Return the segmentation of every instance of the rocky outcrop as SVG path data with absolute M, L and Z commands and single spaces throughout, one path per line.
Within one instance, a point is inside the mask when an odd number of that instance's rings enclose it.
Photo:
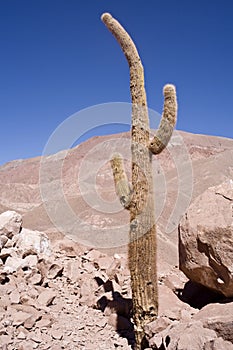
M 209 288 L 228 297 L 233 297 L 233 199 L 233 181 L 230 179 L 220 185 L 215 187 L 210 188 L 197 198 L 188 210 L 185 216 L 181 221 L 179 227 L 179 260 L 180 268 L 186 275 L 191 280 Z

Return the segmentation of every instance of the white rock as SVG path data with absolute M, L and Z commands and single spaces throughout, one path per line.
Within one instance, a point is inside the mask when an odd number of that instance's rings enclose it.
M 51 249 L 49 240 L 46 234 L 43 233 L 38 231 L 34 231 L 27 229 L 23 228 L 21 232 L 20 233 L 16 246 L 21 250 L 24 255 L 35 254 L 41 254 L 50 255 L 51 253 Z
M 14 235 L 19 233 L 22 226 L 22 216 L 16 212 L 14 211 L 7 211 L 1 214 L 0 215 L 0 235 L 5 235 L 9 238 L 12 238 Z
M 37 255 L 30 255 L 26 256 L 23 260 L 23 267 L 34 267 L 36 266 L 38 262 L 38 258 Z
M 8 273 L 12 273 L 18 270 L 23 264 L 24 260 L 21 258 L 17 257 L 13 257 L 9 256 L 6 260 L 3 270 L 4 272 Z

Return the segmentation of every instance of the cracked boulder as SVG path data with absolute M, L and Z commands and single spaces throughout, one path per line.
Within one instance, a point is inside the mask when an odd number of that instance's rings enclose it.
M 205 286 L 228 297 L 233 297 L 233 203 L 233 181 L 229 180 L 216 187 L 212 187 L 207 190 L 194 201 L 181 221 L 179 227 L 179 260 L 180 268 L 190 280 Z

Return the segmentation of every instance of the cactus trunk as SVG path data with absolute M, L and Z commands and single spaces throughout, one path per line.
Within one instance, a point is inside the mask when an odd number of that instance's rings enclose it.
M 144 88 L 143 69 L 141 65 L 141 61 L 137 60 L 136 67 L 130 67 L 131 84 L 132 110 L 131 144 L 132 162 L 132 196 L 130 206 L 130 227 L 128 251 L 128 261 L 131 277 L 131 282 L 133 305 L 133 318 L 135 327 L 136 349 L 142 349 L 144 341 L 144 327 L 147 323 L 152 321 L 157 317 L 158 311 L 157 269 L 156 252 L 156 232 L 154 212 L 155 212 L 153 190 L 152 163 L 152 154 L 148 148 L 149 140 L 149 123 L 146 99 Z M 137 76 L 139 71 L 142 76 Z
M 175 90 L 174 86 L 168 84 L 164 89 L 164 95 L 165 97 L 163 114 L 160 126 L 154 138 L 150 141 L 150 131 L 145 88 L 144 87 L 144 70 L 137 50 L 131 38 L 122 26 L 110 14 L 106 13 L 102 15 L 102 20 L 115 37 L 124 53 L 129 65 L 130 71 L 130 87 L 132 103 L 131 151 L 132 153 L 132 184 L 130 187 L 124 170 L 123 161 L 118 155 L 113 157 L 111 164 L 117 193 L 122 204 L 126 209 L 130 210 L 130 226 L 128 252 L 128 261 L 131 277 L 131 281 L 133 305 L 133 317 L 135 328 L 135 332 L 136 342 L 135 349 L 140 350 L 147 347 L 144 335 L 144 326 L 157 318 L 158 312 L 157 262 L 156 257 L 157 244 L 156 243 L 156 233 L 154 199 L 152 165 L 152 154 L 158 154 L 165 148 L 171 136 L 176 120 L 176 112 L 177 108 Z
M 156 231 L 154 213 L 153 187 L 151 155 L 150 151 L 137 142 L 134 137 L 132 132 L 132 160 L 132 186 L 133 192 L 130 210 L 130 227 L 128 251 L 128 260 L 131 277 L 131 282 L 133 305 L 133 316 L 135 327 L 135 332 L 137 349 L 141 349 L 143 344 L 144 330 L 144 326 L 148 323 L 156 319 L 158 312 L 157 268 L 156 255 Z

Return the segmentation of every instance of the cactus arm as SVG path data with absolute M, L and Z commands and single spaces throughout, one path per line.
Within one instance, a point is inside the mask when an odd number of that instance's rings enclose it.
M 132 120 L 131 139 L 132 161 L 132 194 L 131 211 L 135 216 L 141 211 L 142 203 L 147 202 L 147 180 L 145 176 L 146 169 L 144 168 L 150 167 L 148 157 L 149 131 L 149 120 L 147 107 L 146 94 L 144 84 L 144 71 L 142 63 L 136 47 L 133 41 L 121 24 L 108 13 L 105 13 L 100 17 L 106 26 L 116 39 L 120 46 L 128 62 L 130 71 L 130 87 L 132 106 Z M 145 189 L 142 194 L 141 188 Z M 140 193 L 140 200 L 138 199 L 139 195 Z
M 149 145 L 149 149 L 153 154 L 157 154 L 161 153 L 168 143 L 171 137 L 176 123 L 177 115 L 177 108 L 176 91 L 174 85 L 167 84 L 164 88 L 164 107 L 162 116 L 160 124 L 158 129 L 154 137 L 151 141 Z
M 147 107 L 146 94 L 144 84 L 144 71 L 142 63 L 136 47 L 133 41 L 129 35 L 126 31 L 117 20 L 112 17 L 109 13 L 105 13 L 100 17 L 106 26 L 116 39 L 120 46 L 126 58 L 129 65 L 130 71 L 130 86 L 131 96 L 133 107 L 132 115 L 133 121 L 133 127 L 135 126 L 139 131 L 142 129 L 147 131 L 149 138 L 149 122 L 147 110 L 146 105 Z
M 124 167 L 124 165 L 122 157 L 118 154 L 117 154 L 113 156 L 111 160 L 111 164 L 114 180 L 115 185 L 116 193 L 121 203 L 124 208 L 129 209 L 131 199 L 131 195 L 132 191 L 129 183 L 127 177 Z
M 109 30 L 114 36 L 118 42 L 129 64 L 129 66 L 132 66 L 137 63 L 140 59 L 137 49 L 130 36 L 129 35 L 119 22 L 108 13 L 104 13 L 101 17 L 101 19 L 106 26 Z

